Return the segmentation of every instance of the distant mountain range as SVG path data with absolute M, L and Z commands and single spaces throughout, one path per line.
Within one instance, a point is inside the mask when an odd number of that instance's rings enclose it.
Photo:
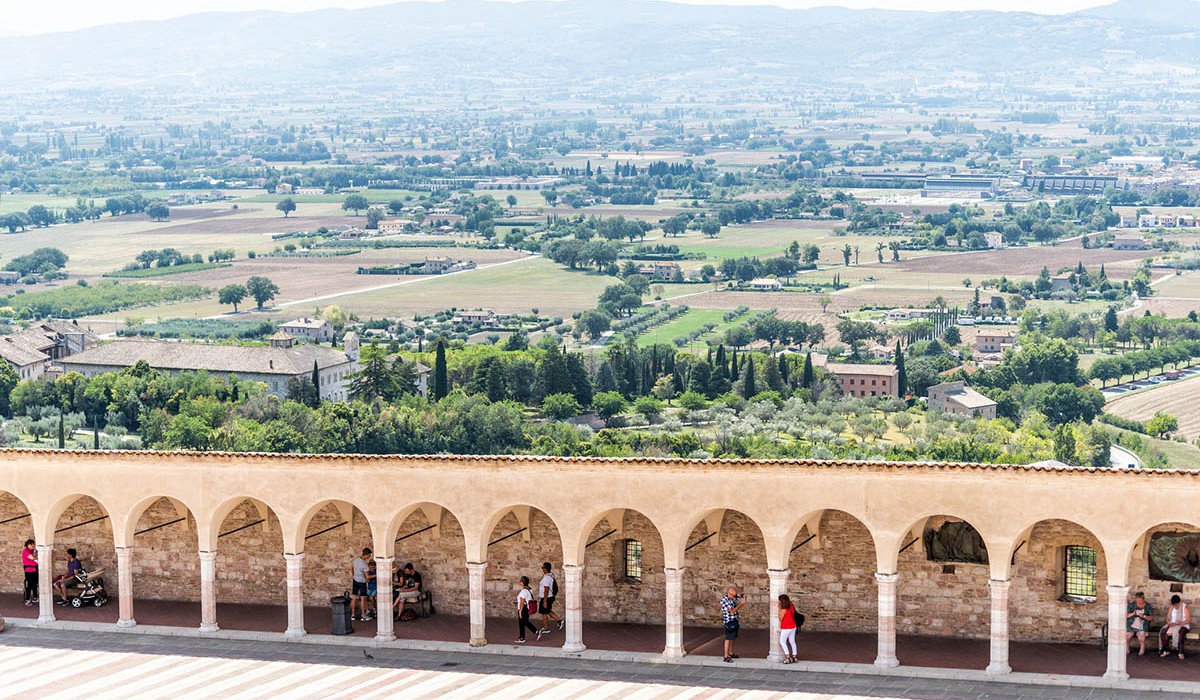
M 735 82 L 752 78 L 818 83 L 829 80 L 871 81 L 890 76 L 902 81 L 936 82 L 960 70 L 996 78 L 1007 74 L 1112 75 L 1139 65 L 1200 70 L 1200 0 L 1129 0 L 1068 15 L 988 12 L 909 12 L 831 8 L 797 10 L 606 0 L 508 3 L 477 0 L 451 0 L 440 3 L 403 3 L 358 10 L 330 10 L 293 14 L 261 12 L 200 14 L 166 21 L 126 23 L 73 32 L 4 39 L 0 44 L 0 85 L 72 86 L 137 84 L 228 85 L 305 83 L 315 86 L 475 86 L 479 89 L 538 84 L 556 87 L 646 85 L 655 81 L 702 76 Z

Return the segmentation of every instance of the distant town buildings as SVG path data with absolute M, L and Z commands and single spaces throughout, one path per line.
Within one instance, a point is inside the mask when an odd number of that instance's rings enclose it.
M 96 346 L 98 339 L 96 335 L 71 322 L 63 321 L 46 321 L 37 324 L 26 330 L 6 336 L 0 336 L 0 357 L 14 367 L 21 380 L 40 378 L 45 373 L 48 363 L 79 353 Z
M 994 419 L 997 414 L 997 403 L 983 395 L 968 387 L 961 381 L 942 383 L 928 388 L 928 405 L 930 409 L 971 417 Z
M 297 338 L 304 338 L 316 343 L 332 342 L 334 335 L 334 327 L 328 322 L 323 319 L 306 317 L 286 322 L 279 326 L 280 331 Z
M 840 382 L 843 395 L 856 397 L 875 396 L 898 396 L 898 369 L 893 365 L 846 364 L 830 363 L 826 365 L 826 371 L 836 376 Z

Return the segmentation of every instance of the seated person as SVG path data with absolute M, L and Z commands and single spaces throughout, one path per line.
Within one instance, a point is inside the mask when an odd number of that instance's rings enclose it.
M 1153 610 L 1146 600 L 1143 592 L 1139 591 L 1135 595 L 1133 602 L 1129 603 L 1127 607 L 1126 624 L 1128 651 L 1132 651 L 1131 643 L 1135 636 L 1139 642 L 1139 655 L 1144 657 L 1146 634 L 1153 619 Z
M 82 570 L 82 563 L 78 560 L 75 548 L 68 548 L 66 552 L 67 563 L 66 574 L 55 578 L 53 583 L 53 587 L 61 599 L 55 602 L 59 605 L 67 605 L 69 600 L 67 589 L 72 588 L 78 588 L 81 584 L 76 575 Z
M 405 564 L 402 570 L 395 578 L 396 584 L 393 588 L 394 601 L 393 606 L 398 616 L 403 601 L 414 601 L 419 598 L 422 588 L 422 578 L 420 573 L 415 570 L 414 565 L 410 562 Z
M 1191 623 L 1190 611 L 1179 595 L 1173 595 L 1170 601 L 1171 605 L 1166 612 L 1164 624 L 1160 631 L 1160 657 L 1167 657 L 1172 647 L 1178 654 L 1178 659 L 1185 659 L 1184 647 Z

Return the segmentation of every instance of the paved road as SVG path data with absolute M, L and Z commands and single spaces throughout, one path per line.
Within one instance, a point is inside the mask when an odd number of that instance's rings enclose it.
M 458 652 L 426 652 L 355 647 L 101 632 L 11 628 L 0 636 L 0 696 L 48 698 L 226 698 L 404 698 L 408 700 L 498 697 L 603 698 L 795 698 L 799 700 L 858 700 L 867 698 L 996 700 L 1077 698 L 1091 700 L 1195 698 L 1189 695 L 954 680 L 942 680 L 825 673 L 803 673 L 747 667 L 658 664 Z

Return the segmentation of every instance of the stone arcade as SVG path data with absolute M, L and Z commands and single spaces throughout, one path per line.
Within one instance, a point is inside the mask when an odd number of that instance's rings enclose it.
M 21 590 L 16 551 L 25 537 L 35 537 L 44 570 L 64 547 L 75 546 L 92 566 L 109 568 L 112 593 L 119 601 L 118 627 L 134 627 L 138 600 L 199 601 L 199 633 L 217 632 L 221 601 L 277 605 L 287 616 L 274 631 L 293 638 L 305 635 L 304 605 L 320 605 L 346 587 L 348 561 L 361 546 L 372 546 L 382 572 L 398 559 L 416 561 L 443 614 L 464 616 L 462 639 L 474 647 L 488 644 L 487 611 L 509 611 L 516 576 L 535 573 L 541 560 L 556 562 L 567 623 L 563 653 L 583 652 L 589 621 L 661 626 L 664 657 L 683 657 L 685 625 L 712 625 L 718 593 L 731 583 L 744 589 L 751 602 L 743 625 L 775 629 L 774 599 L 781 592 L 799 600 L 813 630 L 877 633 L 876 667 L 893 668 L 905 660 L 897 634 L 990 640 L 990 674 L 1010 673 L 1009 642 L 1095 642 L 1108 622 L 1107 679 L 1126 679 L 1125 604 L 1132 587 L 1161 602 L 1177 589 L 1191 603 L 1200 584 L 1150 579 L 1146 550 L 1154 533 L 1200 531 L 1200 472 L 1110 470 L 994 465 L 863 462 L 358 456 L 0 450 L 0 537 L 11 554 L 0 558 L 0 594 Z M 53 625 L 56 615 L 48 575 L 42 575 L 38 622 Z M 950 552 L 934 538 L 943 531 L 975 538 L 975 552 Z M 395 639 L 391 618 L 384 615 L 376 630 L 380 644 Z M 390 605 L 390 587 L 379 587 L 380 607 Z

